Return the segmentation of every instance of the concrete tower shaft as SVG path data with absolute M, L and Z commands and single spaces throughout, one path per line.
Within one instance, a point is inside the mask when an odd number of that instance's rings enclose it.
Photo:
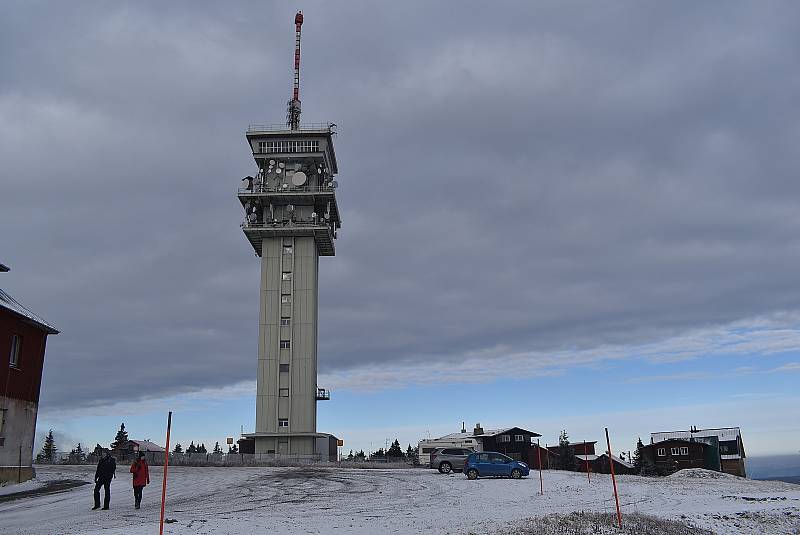
M 334 133 L 330 124 L 305 126 L 289 129 L 284 126 L 251 126 L 246 134 L 258 169 L 256 175 L 244 178 L 238 197 L 245 211 L 243 231 L 261 260 L 261 270 L 256 421 L 256 431 L 248 436 L 255 438 L 255 453 L 268 453 L 309 455 L 315 453 L 315 439 L 324 436 L 316 432 L 316 401 L 329 399 L 329 393 L 316 385 L 317 365 L 318 274 L 319 257 L 335 255 L 334 241 L 341 224 L 336 197 L 336 161 L 332 138 Z

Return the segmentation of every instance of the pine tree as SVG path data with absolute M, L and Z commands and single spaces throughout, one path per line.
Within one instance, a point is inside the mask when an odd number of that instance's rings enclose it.
M 412 460 L 415 458 L 414 453 L 414 452 L 411 445 L 409 444 L 405 455 L 408 460 Z
M 635 452 L 633 456 L 632 463 L 634 467 L 640 475 L 643 470 L 643 450 L 644 446 L 639 436 L 636 446 Z
M 569 442 L 569 438 L 566 431 L 562 430 L 559 437 L 559 456 L 560 468 L 563 470 L 575 471 L 577 469 L 577 465 L 574 448 Z
M 82 448 L 79 442 L 76 447 L 76 448 L 72 449 L 69 455 L 69 462 L 72 464 L 79 464 L 83 463 L 86 459 L 86 455 Z
M 187 454 L 192 454 L 197 453 L 197 447 L 194 445 L 193 441 L 191 441 L 189 446 L 186 451 Z
M 41 452 L 37 456 L 37 463 L 47 464 L 51 464 L 54 462 L 57 449 L 54 438 L 52 429 L 50 429 L 46 437 Z
M 221 454 L 222 452 L 218 440 L 215 444 L 213 451 L 214 454 Z
M 366 455 L 362 448 L 355 456 L 355 459 L 358 460 L 365 460 L 366 456 Z
M 176 444 L 173 451 L 174 454 L 181 454 L 183 453 L 183 449 L 180 443 L 176 443 Z
M 197 448 L 197 453 L 199 453 L 203 454 L 207 453 L 206 446 L 205 448 L 204 444 L 200 444 Z
M 351 449 L 348 454 L 347 459 L 349 461 L 353 461 L 354 459 L 354 454 L 352 449 Z
M 93 451 L 93 454 L 97 456 L 102 456 L 103 452 L 103 450 L 102 446 L 98 443 L 97 443 Z
M 238 448 L 236 444 L 232 444 L 234 445 L 228 447 L 228 453 L 231 454 L 237 454 L 238 452 Z
M 384 451 L 383 448 L 379 448 L 377 451 L 373 452 L 370 456 L 371 459 L 384 459 L 386 456 Z
M 124 421 L 121 425 L 119 430 L 116 434 L 114 441 L 110 445 L 110 450 L 118 450 L 127 444 L 128 440 L 128 435 L 125 429 Z
M 386 453 L 386 457 L 399 458 L 403 458 L 403 452 L 400 445 L 398 440 L 396 439 Z

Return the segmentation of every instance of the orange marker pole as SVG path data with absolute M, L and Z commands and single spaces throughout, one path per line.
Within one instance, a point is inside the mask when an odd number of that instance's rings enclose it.
M 165 456 L 163 470 L 162 493 L 161 500 L 160 523 L 159 535 L 163 535 L 165 504 L 167 481 L 167 477 L 170 446 L 170 441 L 171 421 L 172 411 L 169 411 L 168 416 L 167 430 L 166 437 Z
M 621 515 L 617 488 L 614 469 L 612 453 L 609 436 L 607 427 L 605 428 L 605 432 L 607 440 L 610 468 L 611 473 L 616 505 L 617 516 L 618 522 L 618 526 L 621 530 Z
M 589 484 L 591 481 L 590 473 L 590 469 L 588 461 L 587 446 L 585 439 L 584 442 L 584 453 L 585 463 L 587 474 Z
M 537 439 L 537 450 L 539 470 L 540 482 L 540 495 L 543 495 L 543 486 L 542 469 L 541 454 L 541 450 L 540 446 L 539 439 Z

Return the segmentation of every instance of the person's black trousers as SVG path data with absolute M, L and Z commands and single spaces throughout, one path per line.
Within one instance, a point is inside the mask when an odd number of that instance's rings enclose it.
M 100 490 L 101 486 L 104 487 L 104 508 L 109 508 L 110 502 L 110 481 L 105 481 L 101 480 L 96 483 L 94 490 L 94 501 L 95 507 L 100 507 Z
M 143 486 L 134 486 L 133 488 L 135 500 L 135 508 L 139 508 L 141 503 Z

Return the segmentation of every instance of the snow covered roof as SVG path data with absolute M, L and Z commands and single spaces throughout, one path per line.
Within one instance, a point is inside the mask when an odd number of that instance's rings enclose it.
M 507 428 L 491 429 L 487 429 L 482 432 L 484 433 L 476 434 L 472 431 L 452 433 L 434 440 L 437 441 L 443 441 L 447 440 L 452 441 L 459 441 L 473 439 L 479 439 L 483 437 L 492 437 L 509 432 L 513 430 L 519 430 L 523 432 L 528 433 L 536 437 L 541 436 L 540 434 L 517 427 L 505 427 Z
M 656 432 L 651 434 L 651 439 L 655 442 L 659 442 L 670 439 L 688 439 L 692 437 L 703 437 L 716 436 L 721 441 L 737 440 L 741 435 L 740 428 L 736 427 L 724 428 L 700 429 L 694 432 L 685 430 L 683 431 Z
M 164 448 L 156 444 L 146 440 L 130 440 L 130 442 L 135 443 L 137 446 L 138 451 L 164 452 L 165 450 Z
M 631 469 L 632 469 L 636 468 L 631 464 L 614 455 L 610 455 L 611 459 L 615 462 L 621 465 Z M 597 458 L 604 457 L 608 456 L 607 452 L 602 454 L 603 455 L 597 456 Z M 577 456 L 575 457 L 579 457 L 581 456 Z
M 590 454 L 586 455 L 580 454 L 576 454 L 575 457 L 582 461 L 587 461 L 592 462 L 599 458 L 597 457 L 599 456 Z
M 57 334 L 60 332 L 43 319 L 31 311 L 10 295 L 0 288 L 0 307 L 20 316 L 42 328 L 50 334 Z

